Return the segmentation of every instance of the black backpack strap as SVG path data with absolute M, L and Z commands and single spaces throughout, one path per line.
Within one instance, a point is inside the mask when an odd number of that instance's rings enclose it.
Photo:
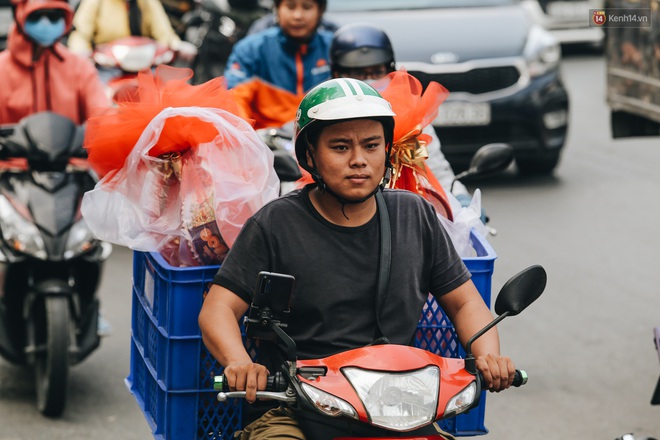
M 392 243 L 390 219 L 386 204 L 381 189 L 375 195 L 380 223 L 380 255 L 376 305 L 376 315 L 378 326 L 378 331 L 377 336 L 383 336 L 382 327 L 380 321 L 381 311 L 385 302 L 385 298 L 389 281 L 392 255 Z

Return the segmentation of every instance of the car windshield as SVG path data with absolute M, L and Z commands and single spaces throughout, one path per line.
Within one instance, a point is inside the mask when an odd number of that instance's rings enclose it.
M 328 2 L 328 11 L 344 12 L 345 11 L 362 11 L 369 10 L 373 11 L 382 10 L 425 9 L 430 8 L 481 7 L 508 5 L 513 4 L 518 2 L 518 0 L 333 0 Z

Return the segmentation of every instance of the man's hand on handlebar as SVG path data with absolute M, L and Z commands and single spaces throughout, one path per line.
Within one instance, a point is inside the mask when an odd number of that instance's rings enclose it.
M 483 384 L 484 388 L 492 392 L 499 392 L 509 388 L 513 382 L 515 374 L 515 366 L 511 359 L 505 356 L 499 356 L 491 353 L 487 355 L 478 357 L 476 361 L 476 366 L 481 373 L 484 379 Z
M 232 391 L 246 391 L 246 400 L 251 403 L 254 403 L 256 399 L 256 391 L 266 390 L 267 381 L 269 373 L 268 369 L 263 365 L 255 363 L 237 363 L 227 365 L 224 372 L 227 384 Z

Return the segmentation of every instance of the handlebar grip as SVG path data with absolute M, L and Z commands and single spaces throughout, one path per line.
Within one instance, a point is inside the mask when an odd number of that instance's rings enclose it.
M 273 375 L 268 375 L 267 383 L 265 391 L 272 392 L 279 392 L 283 391 L 287 389 L 287 385 L 285 381 L 282 373 L 278 372 Z M 213 386 L 214 391 L 225 392 L 229 392 L 230 388 L 226 379 L 225 374 L 219 376 L 215 376 Z
M 224 373 L 223 375 L 214 376 L 214 378 L 213 387 L 214 391 L 225 392 L 229 391 L 229 387 L 226 385 L 227 383 Z
M 519 387 L 526 384 L 528 380 L 528 376 L 525 370 L 516 370 L 514 378 L 512 385 L 515 387 Z

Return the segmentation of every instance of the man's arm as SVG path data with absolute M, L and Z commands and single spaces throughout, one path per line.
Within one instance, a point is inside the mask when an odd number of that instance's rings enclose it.
M 471 280 L 469 280 L 452 291 L 440 297 L 438 301 L 450 320 L 454 325 L 460 341 L 464 346 L 471 337 L 493 320 L 493 316 Z M 515 372 L 515 366 L 509 358 L 500 355 L 499 335 L 496 328 L 492 328 L 472 344 L 472 351 L 476 359 L 476 363 L 484 378 L 486 388 L 492 391 L 499 391 L 509 388 L 512 384 Z
M 224 287 L 214 284 L 205 299 L 198 320 L 204 344 L 217 361 L 225 367 L 224 373 L 231 390 L 246 390 L 246 400 L 253 403 L 256 399 L 256 391 L 265 389 L 267 382 L 268 371 L 265 366 L 254 363 L 244 346 L 238 322 L 246 312 L 249 305 L 237 295 Z

